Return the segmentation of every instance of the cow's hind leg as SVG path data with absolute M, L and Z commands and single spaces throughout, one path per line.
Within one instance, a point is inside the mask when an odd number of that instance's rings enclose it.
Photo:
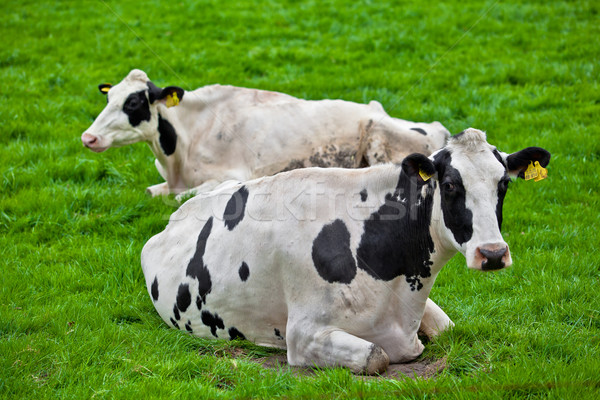
M 424 314 L 421 321 L 419 331 L 426 335 L 430 340 L 449 328 L 454 326 L 454 324 L 442 309 L 431 300 L 428 297 L 426 304 Z
M 325 329 L 312 334 L 301 328 L 290 330 L 288 325 L 287 346 L 288 350 L 287 357 L 290 365 L 301 366 L 334 367 L 347 367 L 355 373 L 371 375 L 384 372 L 389 364 L 389 357 L 381 347 L 365 340 L 340 330 Z

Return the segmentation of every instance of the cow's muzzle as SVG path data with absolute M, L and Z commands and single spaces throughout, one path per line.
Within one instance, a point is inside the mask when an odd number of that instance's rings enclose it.
M 101 152 L 107 149 L 107 147 L 105 147 L 101 146 L 99 138 L 93 135 L 87 133 L 83 133 L 81 137 L 82 142 L 84 146 L 90 149 L 95 152 Z
M 500 244 L 491 244 L 479 246 L 476 250 L 475 256 L 477 265 L 481 267 L 481 270 L 485 270 L 485 271 L 501 269 L 508 266 L 512 263 L 508 246 L 504 243 Z

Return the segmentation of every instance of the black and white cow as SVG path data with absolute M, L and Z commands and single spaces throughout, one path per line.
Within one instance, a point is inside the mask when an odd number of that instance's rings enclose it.
M 100 91 L 107 94 L 108 104 L 81 138 L 84 145 L 96 152 L 142 141 L 147 142 L 156 158 L 155 165 L 166 182 L 147 188 L 152 195 L 182 192 L 192 188 L 197 192 L 207 191 L 228 180 L 243 181 L 297 168 L 314 166 L 352 168 L 386 162 L 400 162 L 404 156 L 414 152 L 430 154 L 444 145 L 450 133 L 439 122 L 417 123 L 390 117 L 378 102 L 372 101 L 368 105 L 339 100 L 306 101 L 281 93 L 228 86 L 211 85 L 189 92 L 174 86 L 159 88 L 151 82 L 143 71 L 133 70 L 117 86 L 99 85 Z
M 202 337 L 244 338 L 261 345 L 286 348 L 289 364 L 304 366 L 345 366 L 355 372 L 372 374 L 385 370 L 388 364 L 412 360 L 422 353 L 423 346 L 417 336 L 418 331 L 434 336 L 453 324 L 446 314 L 428 298 L 436 276 L 449 259 L 459 252 L 466 256 L 467 267 L 482 270 L 496 270 L 512 265 L 510 251 L 500 232 L 503 201 L 511 177 L 522 176 L 529 163 L 537 161 L 545 167 L 551 155 L 543 148 L 531 147 L 509 155 L 488 144 L 484 133 L 473 128 L 450 138 L 448 145 L 428 158 L 420 154 L 408 155 L 400 165 L 388 164 L 361 169 L 313 168 L 291 171 L 203 194 L 189 201 L 173 214 L 166 229 L 149 240 L 142 251 L 141 260 L 148 290 L 159 314 L 169 325 Z

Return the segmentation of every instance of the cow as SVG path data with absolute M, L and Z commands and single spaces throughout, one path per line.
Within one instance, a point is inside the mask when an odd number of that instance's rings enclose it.
M 241 183 L 199 195 L 185 203 L 174 213 L 164 231 L 152 237 L 142 249 L 141 262 L 147 288 L 157 312 L 168 325 L 204 338 L 246 339 L 260 345 L 286 348 L 288 363 L 295 366 L 346 367 L 356 373 L 375 374 L 384 371 L 390 363 L 408 362 L 419 356 L 425 348 L 418 337 L 419 331 L 432 338 L 455 324 L 429 297 L 432 286 L 442 267 L 458 252 L 464 255 L 469 268 L 486 271 L 498 270 L 512 265 L 511 253 L 501 234 L 503 202 L 511 178 L 522 177 L 531 162 L 544 168 L 549 163 L 550 153 L 543 148 L 529 147 L 512 154 L 503 153 L 488 143 L 484 132 L 470 128 L 450 138 L 446 146 L 429 157 L 417 153 L 407 156 L 400 165 L 384 164 L 361 169 L 319 168 L 300 169 Z
M 81 137 L 83 145 L 96 152 L 142 141 L 148 143 L 156 159 L 154 164 L 166 182 L 148 187 L 147 191 L 153 195 L 174 193 L 207 191 L 228 180 L 244 181 L 292 169 L 311 166 L 352 168 L 387 162 L 399 162 L 405 156 L 413 152 L 430 154 L 444 145 L 450 132 L 439 123 L 417 123 L 390 117 L 378 101 L 371 101 L 368 105 L 339 100 L 302 100 L 283 93 L 229 86 L 211 85 L 189 92 L 175 86 L 160 88 L 150 81 L 143 71 L 134 69 L 118 85 L 101 84 L 99 90 L 107 95 L 107 105 Z

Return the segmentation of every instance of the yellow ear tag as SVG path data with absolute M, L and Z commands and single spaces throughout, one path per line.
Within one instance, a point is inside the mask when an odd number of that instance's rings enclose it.
M 102 93 L 108 93 L 110 89 L 110 87 L 102 87 L 101 90 Z
M 179 100 L 176 92 L 174 92 L 167 96 L 166 105 L 166 106 L 170 108 L 171 107 L 176 106 L 179 104 Z
M 419 170 L 419 174 L 420 176 L 425 182 L 429 180 L 433 175 L 434 174 L 428 174 L 422 170 Z
M 534 165 L 534 166 L 536 169 L 538 174 L 534 181 L 537 182 L 546 178 L 547 178 L 547 169 L 543 168 L 539 163 L 537 160 Z
M 538 172 L 534 165 L 531 161 L 527 169 L 524 174 L 524 179 L 526 180 L 530 180 L 538 177 Z
M 542 167 L 541 166 L 537 160 L 535 164 L 531 161 L 527 169 L 524 174 L 525 181 L 526 180 L 534 179 L 535 183 L 546 178 L 547 176 L 547 169 L 546 169 Z

